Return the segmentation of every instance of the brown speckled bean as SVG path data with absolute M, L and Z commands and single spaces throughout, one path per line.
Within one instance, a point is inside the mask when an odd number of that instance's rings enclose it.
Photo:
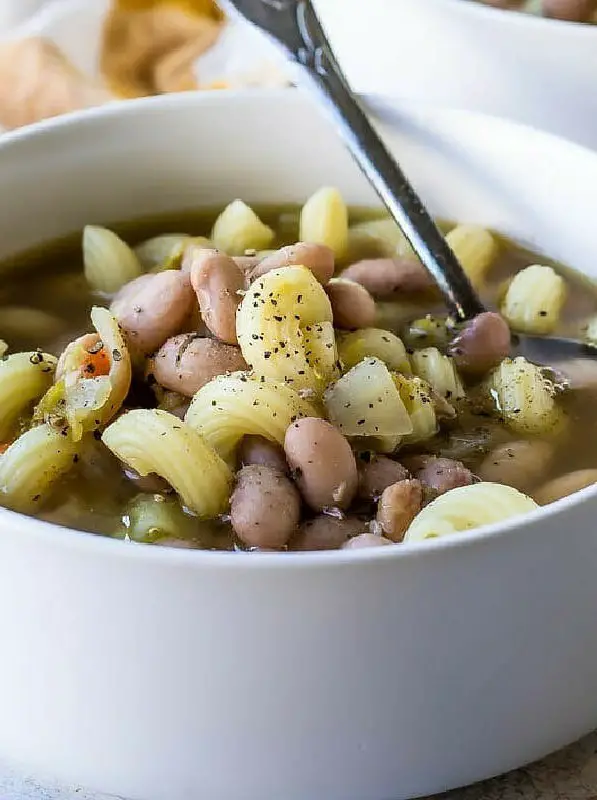
M 143 275 L 126 285 L 115 297 L 110 308 L 126 336 L 132 350 L 146 355 L 155 351 L 170 337 L 180 332 L 191 312 L 194 295 L 188 276 L 177 270 L 166 270 L 159 273 Z
M 437 496 L 457 487 L 469 485 L 474 482 L 474 475 L 461 462 L 451 459 L 429 456 L 416 457 L 411 461 L 405 461 L 406 465 L 425 488 L 432 490 L 433 494 Z
M 320 244 L 299 242 L 293 245 L 284 247 L 262 260 L 254 269 L 251 275 L 252 281 L 272 270 L 290 266 L 303 266 L 309 269 L 322 285 L 326 285 L 334 273 L 335 266 L 334 253 L 329 247 Z
M 422 484 L 417 479 L 399 481 L 386 488 L 382 494 L 378 504 L 377 519 L 386 537 L 393 542 L 401 542 L 410 524 L 421 509 L 423 498 Z
M 429 289 L 433 284 L 432 279 L 419 261 L 412 257 L 369 259 L 360 261 L 350 266 L 342 272 L 341 277 L 358 283 L 365 287 L 374 298 L 381 298 L 387 297 L 398 291 L 405 292 L 411 292 Z
M 257 267 L 260 262 L 259 258 L 255 256 L 237 256 L 232 258 L 245 277 L 245 281 L 250 280 L 252 271 Z
M 481 375 L 495 367 L 505 358 L 509 355 L 511 348 L 511 334 L 507 323 L 499 314 L 492 312 L 484 312 L 475 317 L 459 334 L 453 341 L 449 348 L 449 353 L 453 358 L 459 370 L 472 375 Z
M 543 14 L 548 17 L 564 21 L 577 22 L 585 22 L 590 20 L 592 14 L 596 9 L 596 3 L 592 0 L 543 0 L 542 6 Z
M 329 507 L 348 508 L 355 495 L 358 480 L 356 462 L 351 448 L 345 437 L 327 421 L 314 417 L 301 419 L 290 425 L 286 432 L 284 447 L 288 463 L 305 500 L 312 509 L 319 511 Z
M 385 489 L 389 486 L 410 477 L 408 470 L 401 464 L 387 457 L 379 455 L 368 462 L 359 461 L 359 477 L 358 496 L 363 499 L 377 501 Z
M 303 551 L 333 550 L 341 547 L 351 538 L 365 532 L 367 527 L 366 523 L 353 517 L 348 517 L 341 519 L 325 515 L 320 515 L 301 524 L 298 534 L 289 541 L 289 549 Z
M 258 465 L 271 467 L 278 470 L 283 473 L 288 473 L 288 466 L 283 449 L 277 444 L 257 435 L 246 435 L 242 441 L 239 450 L 239 461 L 242 466 Z
M 334 327 L 344 329 L 351 329 L 368 328 L 373 326 L 376 318 L 376 307 L 374 299 L 362 285 L 353 281 L 342 278 L 333 279 L 327 284 L 326 289 L 332 307 Z
M 238 348 L 210 338 L 202 338 L 193 334 L 181 334 L 167 340 L 148 364 L 147 373 L 153 375 L 159 385 L 190 398 L 203 386 L 215 377 L 230 372 L 246 370 L 247 366 Z
M 236 311 L 241 299 L 241 294 L 245 286 L 245 280 L 243 274 L 232 258 L 216 251 L 199 248 L 188 248 L 185 257 L 190 262 L 188 267 L 192 286 L 196 294 L 203 320 L 211 332 L 219 339 L 228 344 L 237 344 L 236 321 Z
M 585 469 L 572 472 L 548 482 L 532 494 L 537 503 L 541 505 L 547 505 L 572 494 L 582 489 L 597 483 L 597 469 Z
M 231 524 L 236 534 L 243 543 L 251 547 L 278 549 L 285 545 L 295 531 L 300 518 L 300 497 L 296 488 L 289 479 L 277 470 L 262 465 L 252 465 L 242 468 L 237 475 L 236 486 L 231 498 Z
M 362 533 L 350 539 L 342 545 L 341 549 L 362 549 L 394 544 L 391 540 L 379 535 L 371 533 Z
M 549 442 L 535 439 L 509 442 L 495 447 L 485 458 L 478 469 L 477 474 L 483 481 L 506 484 L 515 488 L 522 492 L 526 492 L 537 483 L 549 468 L 554 456 L 554 445 Z

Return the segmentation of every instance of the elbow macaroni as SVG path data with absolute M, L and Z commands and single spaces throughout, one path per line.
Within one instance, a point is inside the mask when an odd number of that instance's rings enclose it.
M 271 271 L 253 282 L 243 298 L 237 313 L 237 335 L 243 357 L 256 373 L 281 382 L 286 382 L 296 389 L 310 389 L 320 392 L 337 373 L 337 355 L 331 305 L 326 293 L 311 271 L 301 266 L 293 266 Z
M 185 416 L 185 423 L 198 432 L 224 460 L 231 459 L 236 448 L 243 436 L 251 434 L 262 436 L 283 446 L 287 427 L 299 417 L 320 416 L 314 406 L 286 384 L 278 383 L 266 378 L 242 373 L 217 376 L 200 389 L 195 396 Z
M 64 429 L 60 430 L 45 424 L 30 429 L 16 440 L 0 458 L 0 497 L 2 504 L 16 511 L 24 513 L 31 512 L 38 508 L 57 480 L 71 468 L 77 459 L 78 447 L 67 434 Z
M 215 451 L 198 433 L 175 416 L 160 410 L 137 409 L 122 415 L 103 432 L 102 441 L 117 457 L 143 477 L 153 472 L 166 480 L 180 497 L 184 505 L 200 518 L 214 518 L 224 511 L 228 504 L 232 475 L 228 467 Z
M 211 237 L 214 247 L 232 256 L 237 255 L 242 255 L 248 250 L 263 250 L 269 247 L 273 242 L 275 235 L 273 230 L 262 222 L 253 210 L 241 200 L 235 200 L 227 206 L 217 219 L 214 225 Z
M 116 292 L 127 283 L 140 276 L 142 272 L 140 262 L 133 251 L 118 235 L 106 228 L 98 226 L 89 225 L 84 228 L 82 245 L 83 249 L 84 273 L 90 287 L 96 291 L 112 294 Z
M 4 442 L 12 434 L 20 416 L 26 412 L 31 404 L 43 395 L 52 384 L 57 362 L 54 356 L 39 352 L 29 352 L 27 353 L 17 353 L 9 356 L 0 362 L 0 443 Z
M 503 521 L 510 518 L 527 514 L 539 507 L 530 497 L 507 485 L 482 482 L 453 489 L 440 496 L 419 512 L 411 524 L 404 538 L 405 542 L 421 541 L 470 530 L 486 525 Z
M 510 283 L 501 306 L 501 311 L 511 328 L 517 331 L 533 334 L 550 334 L 556 327 L 559 321 L 562 308 L 566 298 L 566 283 L 550 266 L 532 265 L 520 271 Z
M 300 241 L 316 243 L 328 246 L 333 250 L 337 258 L 341 258 L 346 252 L 348 245 L 348 211 L 345 203 L 339 191 L 333 188 L 325 187 L 314 193 L 307 201 L 302 209 L 300 219 Z

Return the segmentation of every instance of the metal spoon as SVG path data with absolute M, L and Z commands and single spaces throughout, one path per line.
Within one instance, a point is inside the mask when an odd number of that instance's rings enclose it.
M 345 144 L 396 222 L 400 227 L 423 264 L 435 280 L 453 317 L 462 324 L 486 310 L 471 285 L 462 267 L 407 178 L 374 129 L 350 88 L 338 64 L 310 0 L 220 0 L 224 9 L 240 16 L 258 28 L 283 49 L 300 68 L 297 76 L 300 82 L 314 93 L 324 108 L 333 118 Z M 515 352 L 538 364 L 548 364 L 581 358 L 597 358 L 597 348 L 585 342 L 563 338 L 514 334 L 512 338 Z

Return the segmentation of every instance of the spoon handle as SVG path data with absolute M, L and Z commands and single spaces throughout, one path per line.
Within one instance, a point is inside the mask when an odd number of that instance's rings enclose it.
M 302 41 L 299 46 L 289 48 L 290 56 L 300 66 L 298 80 L 316 92 L 335 121 L 344 142 L 438 286 L 451 312 L 460 321 L 468 320 L 485 310 L 470 283 L 459 262 L 408 180 L 377 134 L 349 87 L 346 79 L 334 56 L 326 36 L 309 0 L 299 0 L 296 6 L 296 20 Z

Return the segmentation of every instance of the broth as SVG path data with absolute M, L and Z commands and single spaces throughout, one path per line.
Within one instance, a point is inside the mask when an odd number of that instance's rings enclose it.
M 158 482 L 154 487 L 130 480 L 121 462 L 100 442 L 103 428 L 84 438 L 72 469 L 59 479 L 34 515 L 57 524 L 109 536 L 137 538 L 130 532 L 145 512 L 143 504 L 161 503 L 172 522 L 144 533 L 141 539 L 211 549 L 245 549 L 250 546 L 236 536 L 227 513 L 206 521 L 189 512 Z M 58 357 L 69 342 L 91 331 L 89 319 L 92 306 L 108 306 L 111 298 L 89 288 L 84 276 L 80 232 L 66 239 L 46 245 L 4 263 L 0 268 L 3 278 L 0 293 L 0 336 L 9 346 L 8 354 L 39 349 Z M 597 387 L 581 391 L 564 391 L 556 398 L 567 419 L 564 431 L 526 437 L 504 425 L 486 401 L 478 402 L 477 379 L 468 381 L 467 399 L 453 402 L 458 412 L 456 419 L 443 419 L 436 434 L 423 441 L 403 444 L 391 458 L 411 465 L 413 454 L 424 454 L 456 459 L 475 476 L 492 448 L 510 443 L 548 441 L 556 455 L 539 470 L 531 486 L 517 486 L 533 497 L 549 481 L 574 471 L 597 469 L 597 421 L 591 404 L 597 399 Z M 531 264 L 551 265 L 566 281 L 568 292 L 556 332 L 577 337 L 584 321 L 597 314 L 597 292 L 595 286 L 577 273 L 527 251 L 513 242 L 499 238 L 499 250 L 480 294 L 488 308 L 497 307 L 512 276 Z M 377 327 L 397 332 L 411 346 L 426 347 L 434 343 L 428 339 L 413 340 L 409 321 L 427 316 L 447 314 L 432 290 L 396 294 L 377 302 Z M 220 209 L 140 220 L 113 228 L 132 246 L 159 234 L 183 232 L 190 236 L 209 236 Z M 260 219 L 277 231 L 268 251 L 298 241 L 300 207 L 257 208 Z M 138 370 L 125 403 L 126 408 L 172 407 L 176 397 L 155 393 Z M 364 497 L 351 503 L 350 516 L 369 525 L 367 530 L 379 534 L 379 523 L 373 523 L 377 499 Z M 357 259 L 380 258 L 380 243 L 374 239 L 358 242 L 358 250 L 339 260 L 342 267 Z M 375 457 L 375 442 L 352 440 L 361 467 Z M 379 215 L 363 208 L 350 210 L 351 226 L 377 219 Z M 440 493 L 424 485 L 424 505 Z M 302 520 L 314 517 L 313 507 L 301 510 Z M 333 509 L 324 509 L 332 519 L 343 514 Z M 30 419 L 30 410 L 20 422 L 24 430 Z M 454 227 L 445 223 L 445 232 Z

